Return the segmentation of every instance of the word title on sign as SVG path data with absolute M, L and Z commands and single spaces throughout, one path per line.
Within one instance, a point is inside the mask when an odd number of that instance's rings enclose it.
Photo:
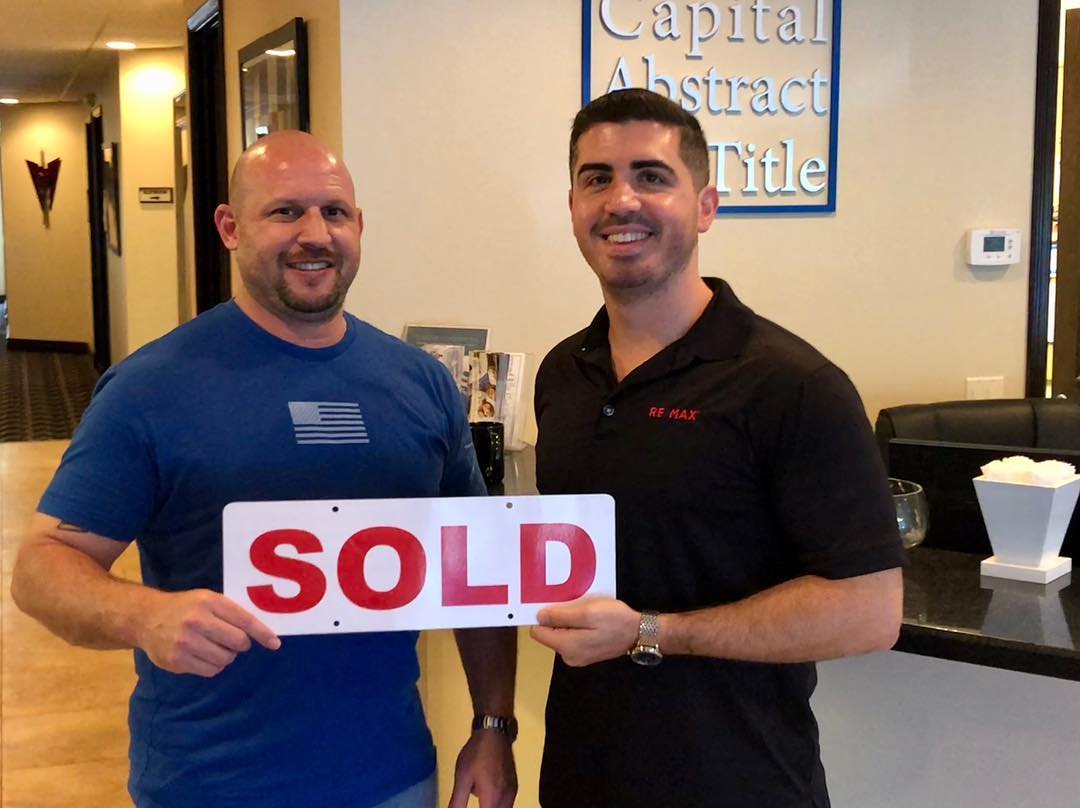
M 532 625 L 541 607 L 593 595 L 615 596 L 614 500 L 608 495 L 259 502 L 230 503 L 223 512 L 224 593 L 282 635 L 522 625 Z
M 722 197 L 717 214 L 835 212 L 841 0 L 794 0 L 775 4 L 757 0 L 737 0 L 733 2 L 643 3 L 638 0 L 582 0 L 582 104 L 613 90 L 640 87 L 665 95 L 698 118 L 708 142 L 714 183 Z

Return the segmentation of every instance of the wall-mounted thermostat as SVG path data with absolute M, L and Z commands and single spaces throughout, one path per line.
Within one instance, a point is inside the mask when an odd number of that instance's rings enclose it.
M 968 254 L 967 263 L 972 266 L 980 267 L 993 266 L 1005 266 L 1018 263 L 1020 259 L 1021 237 L 1019 229 L 970 229 L 968 233 Z

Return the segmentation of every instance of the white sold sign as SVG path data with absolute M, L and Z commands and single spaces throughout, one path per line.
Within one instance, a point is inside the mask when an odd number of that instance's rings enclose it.
M 256 615 L 280 635 L 536 624 L 536 612 L 545 605 L 592 595 L 615 596 L 614 500 L 608 495 L 555 496 L 245 502 L 227 504 L 223 514 L 224 593 Z

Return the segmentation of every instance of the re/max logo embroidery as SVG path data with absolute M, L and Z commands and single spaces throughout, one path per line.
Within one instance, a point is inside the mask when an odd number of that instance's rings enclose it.
M 696 421 L 700 411 L 695 409 L 655 407 L 650 407 L 648 414 L 650 418 L 684 421 Z

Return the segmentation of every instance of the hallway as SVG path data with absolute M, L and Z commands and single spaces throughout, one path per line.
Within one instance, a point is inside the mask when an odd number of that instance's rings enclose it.
M 54 441 L 0 443 L 0 511 L 2 578 L 0 605 L 0 679 L 2 686 L 0 745 L 0 807 L 5 808 L 109 808 L 131 804 L 126 792 L 127 758 L 126 702 L 135 681 L 131 651 L 100 652 L 70 647 L 23 614 L 13 605 L 9 589 L 18 543 L 68 442 Z M 122 577 L 138 578 L 138 559 L 133 547 L 122 555 L 113 571 Z
M 70 439 L 88 403 L 98 377 L 90 354 L 58 353 L 38 351 L 10 350 L 7 346 L 7 303 L 3 300 L 0 304 L 0 442 Z

